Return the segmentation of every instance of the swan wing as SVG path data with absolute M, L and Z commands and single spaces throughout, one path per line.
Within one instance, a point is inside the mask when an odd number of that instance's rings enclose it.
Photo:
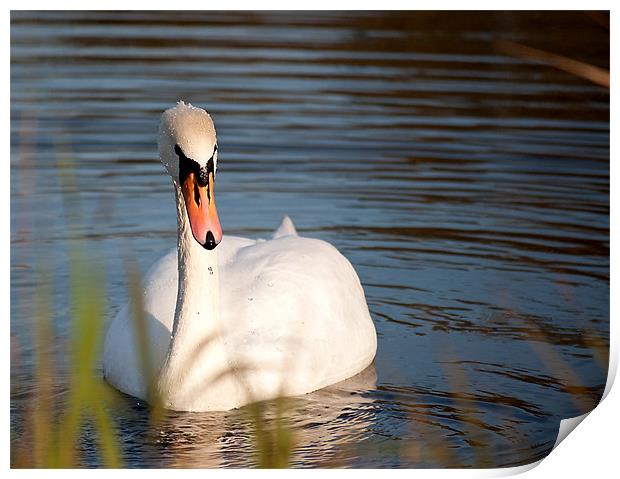
M 306 393 L 347 378 L 361 371 L 372 362 L 376 351 L 376 332 L 366 304 L 364 293 L 357 274 L 347 259 L 334 247 L 324 241 L 292 235 L 286 235 L 270 241 L 259 242 L 239 250 L 224 269 L 220 269 L 220 308 L 225 329 L 224 336 L 232 367 L 244 372 L 244 380 L 255 400 L 273 397 L 279 391 L 288 395 Z

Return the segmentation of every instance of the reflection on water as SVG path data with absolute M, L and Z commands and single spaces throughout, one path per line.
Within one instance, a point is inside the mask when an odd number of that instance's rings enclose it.
M 71 234 L 64 223 L 56 161 L 59 143 L 70 143 L 85 220 L 85 234 L 95 256 L 106 263 L 110 316 L 127 301 L 123 257 L 136 258 L 144 270 L 177 241 L 172 189 L 156 158 L 156 129 L 161 112 L 180 98 L 208 108 L 217 123 L 220 150 L 218 205 L 225 233 L 257 237 L 268 235 L 286 212 L 302 234 L 331 241 L 349 258 L 360 275 L 380 340 L 375 366 L 356 379 L 291 401 L 285 415 L 295 427 L 294 466 L 412 467 L 517 465 L 541 458 L 554 443 L 559 419 L 584 413 L 596 404 L 606 380 L 609 307 L 609 91 L 553 68 L 503 54 L 494 47 L 496 40 L 509 40 L 609 68 L 609 32 L 584 13 L 301 13 L 13 12 L 11 30 L 11 306 L 12 360 L 11 431 L 19 435 L 28 395 L 33 392 L 31 327 L 33 283 L 37 257 L 53 262 L 55 343 L 61 359 L 57 384 L 67 383 L 67 356 L 60 354 L 69 337 L 67 241 Z M 125 463 L 130 466 L 247 466 L 256 464 L 247 409 L 215 414 L 169 413 L 160 425 L 150 422 L 144 405 L 120 394 L 112 412 L 119 430 Z M 100 464 L 88 429 L 83 444 L 87 464 Z
M 252 419 L 246 408 L 229 412 L 199 413 L 168 412 L 163 419 L 154 423 L 150 421 L 145 404 L 125 395 L 126 401 L 118 410 L 119 426 L 129 455 L 138 454 L 147 465 L 194 467 L 250 467 L 258 464 L 253 454 Z M 339 384 L 300 398 L 292 398 L 286 403 L 285 414 L 286 421 L 295 431 L 294 440 L 297 445 L 292 457 L 292 464 L 301 467 L 327 467 L 354 460 L 357 454 L 357 444 L 369 437 L 377 412 L 374 400 L 365 393 L 376 388 L 376 373 L 373 365 L 357 376 Z M 277 405 L 273 402 L 266 402 L 263 414 L 265 418 L 275 419 Z

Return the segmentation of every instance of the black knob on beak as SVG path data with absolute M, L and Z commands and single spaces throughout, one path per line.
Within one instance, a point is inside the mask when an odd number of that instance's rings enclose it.
M 211 250 L 215 248 L 217 245 L 213 233 L 210 231 L 207 232 L 205 244 L 203 245 L 207 250 Z

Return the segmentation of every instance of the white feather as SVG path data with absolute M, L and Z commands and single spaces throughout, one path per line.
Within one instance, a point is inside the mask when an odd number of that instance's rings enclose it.
M 357 274 L 347 259 L 325 241 L 298 236 L 291 219 L 286 216 L 269 241 L 226 236 L 214 250 L 208 252 L 192 238 L 181 194 L 175 181 L 179 227 L 179 246 L 159 260 L 146 275 L 143 300 L 147 321 L 147 342 L 153 376 L 148 377 L 141 363 L 133 316 L 128 305 L 111 322 L 104 346 L 104 373 L 107 380 L 121 391 L 147 400 L 152 386 L 166 407 L 179 410 L 228 410 L 255 401 L 286 395 L 304 394 L 348 378 L 360 372 L 373 362 L 376 351 L 376 333 Z M 193 136 L 210 135 L 210 129 L 187 121 L 183 115 L 188 112 L 193 119 L 196 109 L 180 103 L 173 112 L 175 128 L 159 128 L 162 135 L 180 135 L 193 145 L 200 143 L 207 149 L 216 141 L 214 128 L 211 138 L 196 140 Z M 160 157 L 165 163 L 167 153 L 162 153 L 161 146 L 173 144 L 178 138 L 160 138 Z M 188 131 L 181 129 L 179 125 L 192 125 Z

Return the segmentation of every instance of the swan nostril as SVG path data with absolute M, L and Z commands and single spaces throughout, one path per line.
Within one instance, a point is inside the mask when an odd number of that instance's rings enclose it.
M 199 205 L 200 207 L 200 196 L 198 187 L 195 183 L 194 188 L 194 199 L 198 207 Z
M 213 249 L 217 246 L 213 233 L 210 231 L 207 232 L 205 244 L 203 245 L 207 250 L 211 250 Z

